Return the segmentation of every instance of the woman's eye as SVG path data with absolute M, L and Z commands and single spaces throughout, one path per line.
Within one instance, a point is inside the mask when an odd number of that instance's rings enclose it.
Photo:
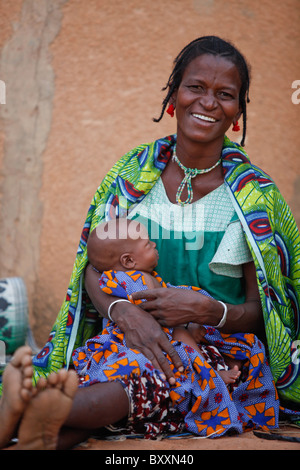
M 204 87 L 200 85 L 191 85 L 187 88 L 189 88 L 195 91 L 203 91 L 204 89 Z
M 223 91 L 221 91 L 220 94 L 221 97 L 228 99 L 234 99 L 234 98 L 230 93 Z

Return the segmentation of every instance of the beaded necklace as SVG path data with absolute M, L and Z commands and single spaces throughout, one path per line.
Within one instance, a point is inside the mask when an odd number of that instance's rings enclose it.
M 220 164 L 221 158 L 211 167 L 207 169 L 198 169 L 188 168 L 183 165 L 178 158 L 176 154 L 176 147 L 174 147 L 173 157 L 172 158 L 184 172 L 184 177 L 178 188 L 176 195 L 176 203 L 182 206 L 186 204 L 190 204 L 193 199 L 193 195 L 192 184 L 191 179 L 195 177 L 200 174 L 204 174 L 210 172 Z M 181 201 L 181 195 L 186 184 L 187 188 L 188 196 L 185 201 Z

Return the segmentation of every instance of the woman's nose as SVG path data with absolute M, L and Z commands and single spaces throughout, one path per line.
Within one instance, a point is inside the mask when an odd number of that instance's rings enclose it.
M 215 96 L 213 92 L 214 91 L 207 90 L 200 98 L 200 102 L 204 109 L 213 109 L 215 108 L 217 104 Z

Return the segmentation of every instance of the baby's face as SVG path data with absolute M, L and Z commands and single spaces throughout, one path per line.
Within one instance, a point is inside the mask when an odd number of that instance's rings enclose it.
M 155 242 L 151 241 L 149 238 L 148 232 L 144 226 L 141 226 L 139 237 L 135 240 L 133 244 L 132 253 L 135 259 L 136 263 L 136 269 L 139 270 L 151 273 L 157 265 L 159 257 Z

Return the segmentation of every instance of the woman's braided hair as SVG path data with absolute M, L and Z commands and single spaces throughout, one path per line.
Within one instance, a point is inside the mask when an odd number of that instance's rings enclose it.
M 194 40 L 187 45 L 182 50 L 174 60 L 174 66 L 167 83 L 163 90 L 168 90 L 168 93 L 163 101 L 161 115 L 156 119 L 152 119 L 156 122 L 159 122 L 162 118 L 169 101 L 175 90 L 179 88 L 185 69 L 192 60 L 201 55 L 206 54 L 210 54 L 223 57 L 232 62 L 237 67 L 240 77 L 242 83 L 239 96 L 239 102 L 243 117 L 243 133 L 241 143 L 244 146 L 246 134 L 247 109 L 246 108 L 249 101 L 250 69 L 243 55 L 230 43 L 216 36 L 204 36 Z

